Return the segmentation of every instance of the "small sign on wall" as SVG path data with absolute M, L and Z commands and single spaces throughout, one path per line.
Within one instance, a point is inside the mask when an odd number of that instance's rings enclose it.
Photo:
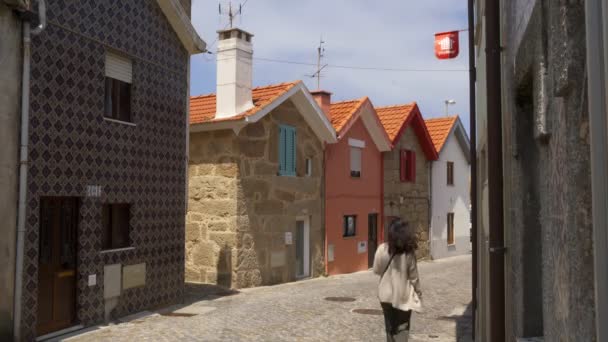
M 88 276 L 88 286 L 95 286 L 97 284 L 96 275 L 97 274 L 93 274 Z
M 86 188 L 86 196 L 89 197 L 100 197 L 102 192 L 102 186 L 98 185 L 88 185 Z
M 292 245 L 293 241 L 292 240 L 292 233 L 290 232 L 286 232 L 285 235 L 285 244 L 288 245 Z
M 358 253 L 361 254 L 367 252 L 367 241 L 359 241 L 358 244 Z

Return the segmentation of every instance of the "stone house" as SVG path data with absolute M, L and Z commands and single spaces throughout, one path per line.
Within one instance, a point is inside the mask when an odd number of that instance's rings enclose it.
M 608 28 L 606 24 L 608 2 L 600 0 L 576 1 L 510 1 L 498 6 L 495 2 L 476 0 L 475 59 L 477 73 L 476 134 L 478 224 L 475 249 L 477 253 L 475 292 L 476 339 L 487 341 L 606 341 L 608 337 L 608 259 L 606 173 L 607 139 L 606 81 L 608 77 L 606 65 Z
M 237 28 L 219 32 L 218 49 L 218 81 L 217 94 L 191 97 L 188 207 L 186 237 L 186 280 L 240 288 L 292 281 L 300 278 L 320 276 L 324 271 L 324 224 L 323 152 L 326 144 L 336 142 L 335 132 L 326 116 L 301 81 L 252 88 L 252 63 L 251 34 Z
M 338 142 L 327 146 L 325 152 L 325 199 L 326 203 L 325 218 L 327 253 L 327 273 L 331 275 L 366 270 L 372 266 L 376 248 L 383 239 L 381 227 L 383 203 L 382 192 L 383 186 L 382 153 L 391 150 L 391 143 L 370 100 L 366 97 L 354 100 L 330 103 L 330 93 L 322 91 L 315 91 L 314 96 L 328 115 L 337 133 Z
M 431 210 L 430 185 L 430 168 L 431 162 L 437 159 L 437 153 L 416 102 L 414 102 L 409 104 L 383 107 L 376 107 L 376 111 L 384 128 L 388 135 L 392 145 L 391 151 L 383 153 L 384 188 L 383 193 L 385 238 L 387 236 L 386 230 L 393 218 L 400 218 L 408 222 L 411 228 L 416 230 L 419 240 L 418 257 L 429 257 L 429 235 Z
M 15 340 L 31 341 L 103 322 L 110 319 L 181 300 L 183 294 L 186 161 L 189 61 L 190 55 L 204 51 L 205 45 L 190 23 L 190 0 L 127 1 L 107 0 L 103 1 L 45 1 L 25 1 L 26 6 L 15 7 L 10 15 L 25 21 L 20 32 L 23 42 L 14 52 L 20 54 L 22 78 L 14 84 L 24 104 L 15 114 L 21 117 L 11 122 L 23 122 L 21 144 L 25 145 L 18 156 L 13 150 L 12 157 L 21 162 L 18 170 L 22 183 L 11 185 L 20 190 L 17 198 L 6 199 L 19 205 L 18 215 L 5 221 L 17 221 L 16 233 L 2 231 L 2 236 L 12 237 L 15 248 L 6 257 L 14 262 L 14 295 L 7 293 L 14 302 L 11 323 Z
M 438 155 L 438 160 L 431 162 L 431 255 L 434 260 L 446 257 L 467 254 L 471 252 L 470 226 L 470 152 L 469 140 L 466 132 L 458 116 L 452 116 L 424 120 Z

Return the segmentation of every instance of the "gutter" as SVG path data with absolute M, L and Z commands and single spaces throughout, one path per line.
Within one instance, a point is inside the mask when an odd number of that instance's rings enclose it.
M 587 0 L 585 4 L 586 34 L 588 107 L 591 155 L 592 213 L 595 287 L 595 313 L 596 341 L 604 341 L 608 340 L 608 309 L 608 232 L 606 228 L 608 224 L 608 182 L 606 178 L 608 171 L 608 160 L 607 156 L 608 140 L 606 129 L 608 122 L 607 118 L 608 106 L 606 99 L 608 67 L 608 30 L 606 16 L 608 12 L 608 0 Z
M 475 0 L 468 0 L 468 31 L 469 47 L 468 51 L 469 63 L 469 95 L 470 117 L 470 139 L 469 146 L 470 150 L 469 154 L 470 172 L 470 200 L 471 210 L 470 214 L 471 228 L 472 264 L 472 320 L 473 324 L 472 337 L 475 340 L 477 308 L 477 282 L 478 276 L 477 272 L 478 256 L 477 233 L 477 161 L 476 138 L 476 77 L 475 54 Z
M 42 32 L 46 26 L 46 8 L 44 0 L 38 0 L 38 7 L 39 25 L 32 30 L 28 21 L 23 21 L 23 62 L 22 81 L 21 116 L 20 153 L 19 180 L 18 215 L 17 220 L 17 234 L 15 278 L 14 316 L 13 329 L 14 339 L 17 341 L 21 340 L 22 304 L 23 280 L 24 247 L 25 239 L 26 205 L 27 195 L 27 185 L 29 134 L 30 70 L 31 46 L 31 34 L 36 35 Z
M 487 1 L 486 6 L 486 30 L 485 34 L 486 44 L 486 60 L 487 70 L 486 74 L 487 86 L 487 143 L 489 202 L 489 288 L 490 341 L 495 342 L 505 342 L 505 268 L 504 264 L 506 249 L 504 245 L 504 214 L 503 191 L 503 149 L 502 138 L 501 57 L 500 30 L 501 26 L 500 9 L 500 1 Z

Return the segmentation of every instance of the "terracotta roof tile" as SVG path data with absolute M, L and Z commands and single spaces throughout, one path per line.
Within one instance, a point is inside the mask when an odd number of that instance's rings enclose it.
M 376 107 L 376 111 L 384 128 L 386 131 L 391 141 L 394 142 L 402 127 L 404 123 L 408 118 L 412 111 L 416 106 L 416 102 L 413 102 L 409 104 L 391 106 L 381 107 Z
M 336 132 L 340 132 L 345 126 L 349 121 L 349 120 L 357 111 L 363 104 L 367 99 L 367 97 L 363 97 L 359 99 L 332 103 L 331 102 L 330 109 L 330 113 L 331 123 L 334 128 Z
M 215 119 L 216 109 L 216 94 L 211 94 L 190 97 L 190 124 L 196 124 L 210 122 L 230 121 L 239 120 L 245 117 L 253 115 L 277 99 L 296 85 L 302 81 L 297 81 L 293 82 L 283 83 L 278 84 L 258 87 L 252 89 L 252 95 L 254 107 L 245 112 L 229 118 L 219 119 Z
M 448 137 L 451 131 L 453 126 L 456 122 L 459 116 L 452 116 L 450 117 L 436 118 L 424 120 L 434 145 L 437 152 L 440 152 Z

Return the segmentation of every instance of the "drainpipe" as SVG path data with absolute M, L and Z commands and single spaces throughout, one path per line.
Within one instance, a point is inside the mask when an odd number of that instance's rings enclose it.
M 327 184 L 326 166 L 327 162 L 326 161 L 328 157 L 328 143 L 324 142 L 323 156 L 322 161 L 322 179 L 321 183 L 323 184 L 322 189 L 322 194 L 323 216 L 322 221 L 324 242 L 323 240 L 324 250 L 324 263 L 325 275 L 329 276 L 328 267 L 329 260 L 328 259 L 328 255 L 327 218 L 327 194 L 326 190 Z
M 23 60 L 22 83 L 21 124 L 20 147 L 19 188 L 17 227 L 16 263 L 15 268 L 15 285 L 13 335 L 16 341 L 21 340 L 22 293 L 25 231 L 27 187 L 29 124 L 29 113 L 30 67 L 31 43 L 31 34 L 37 35 L 46 27 L 46 9 L 44 0 L 38 0 L 38 5 L 39 25 L 33 29 L 30 28 L 30 23 L 26 21 L 23 22 Z
M 501 86 L 501 55 L 500 34 L 500 1 L 486 1 L 486 54 L 487 72 L 486 76 L 487 82 L 487 119 L 488 173 L 489 199 L 489 237 L 490 319 L 490 341 L 495 342 L 505 342 L 505 286 L 504 263 L 505 253 L 504 238 L 503 173 Z
M 428 190 L 429 195 L 428 224 L 429 224 L 428 231 L 429 251 L 431 260 L 433 259 L 433 255 L 432 234 L 433 206 L 433 177 L 432 178 L 433 172 L 433 166 L 434 162 L 429 160 L 429 165 L 428 170 L 429 168 L 428 180 L 429 185 Z
M 380 198 L 380 220 L 379 224 L 380 234 L 381 240 L 379 237 L 380 242 L 385 243 L 385 223 L 386 225 L 384 214 L 384 157 L 384 153 L 391 153 L 389 152 L 380 152 L 380 191 L 381 189 Z M 380 245 L 380 243 L 377 244 Z
M 585 4 L 587 56 L 587 79 L 589 127 L 590 127 L 592 203 L 593 238 L 595 273 L 595 307 L 596 341 L 604 341 L 608 340 L 608 310 L 608 232 L 606 228 L 608 224 L 608 182 L 606 178 L 608 171 L 608 160 L 607 156 L 608 140 L 607 130 L 608 124 L 608 105 L 606 99 L 608 79 L 606 78 L 608 65 L 608 31 L 606 15 L 608 11 L 608 0 L 587 0 Z
M 477 234 L 477 172 L 476 137 L 476 95 L 475 90 L 476 78 L 475 55 L 475 21 L 474 12 L 475 0 L 468 0 L 468 19 L 469 59 L 469 94 L 470 116 L 470 175 L 470 200 L 471 210 L 470 214 L 471 228 L 472 262 L 472 320 L 474 328 L 472 330 L 472 338 L 475 339 L 475 327 L 477 307 L 477 269 L 478 257 Z

